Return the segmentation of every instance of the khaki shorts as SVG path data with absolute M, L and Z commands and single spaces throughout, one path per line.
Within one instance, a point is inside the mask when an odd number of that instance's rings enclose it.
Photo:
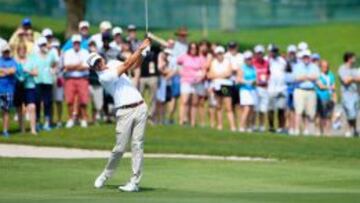
M 317 99 L 316 94 L 314 90 L 310 90 L 296 89 L 294 92 L 294 101 L 295 111 L 297 115 L 303 115 L 303 114 L 307 115 L 310 119 L 314 119 L 316 113 Z

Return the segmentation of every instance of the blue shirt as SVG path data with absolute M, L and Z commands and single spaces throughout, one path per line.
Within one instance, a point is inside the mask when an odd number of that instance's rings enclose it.
M 327 74 L 323 73 L 322 72 L 319 78 L 319 82 L 323 85 L 327 87 L 332 87 L 335 83 L 335 78 L 334 74 L 330 71 L 329 70 Z M 322 101 L 327 101 L 331 100 L 331 98 L 333 91 L 328 89 L 321 89 L 317 86 L 316 90 L 318 98 Z
M 300 62 L 296 64 L 293 71 L 295 79 L 305 76 L 315 76 L 318 78 L 320 74 L 320 72 L 319 67 L 312 63 L 306 64 L 302 62 Z M 315 89 L 316 85 L 317 84 L 315 84 L 317 80 L 313 81 L 307 80 L 305 81 L 297 82 L 297 88 L 306 89 Z
M 255 82 L 257 77 L 256 75 L 256 71 L 254 67 L 250 65 L 244 64 L 241 68 L 241 69 L 243 73 L 243 80 L 247 81 L 246 82 L 245 84 L 241 84 L 240 89 L 251 90 L 255 90 L 255 86 L 254 82 Z
M 68 39 L 63 46 L 61 50 L 63 52 L 64 52 L 72 48 L 73 48 L 73 41 L 72 43 L 71 39 Z M 88 45 L 89 43 L 88 38 L 82 37 L 82 42 L 81 40 L 80 46 L 83 50 L 84 49 L 88 50 Z
M 9 93 L 13 94 L 14 92 L 16 80 L 16 78 L 15 73 L 14 75 L 0 76 L 0 94 L 5 94 Z M 0 69 L 4 69 L 17 68 L 17 64 L 15 60 L 12 58 L 8 58 L 0 57 Z

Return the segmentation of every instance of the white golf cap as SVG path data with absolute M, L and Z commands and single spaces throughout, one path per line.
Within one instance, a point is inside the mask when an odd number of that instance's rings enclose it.
M 87 21 L 83 21 L 79 22 L 79 26 L 78 24 L 79 29 L 86 27 L 89 28 L 90 26 L 89 22 Z
M 308 48 L 308 44 L 305 42 L 303 41 L 298 44 L 298 49 L 301 51 L 307 50 Z
M 252 58 L 253 54 L 250 50 L 248 50 L 244 52 L 243 55 L 245 59 L 249 59 Z
M 135 25 L 133 24 L 129 24 L 127 28 L 129 30 L 136 30 L 137 29 Z
M 99 26 L 100 30 L 108 30 L 112 28 L 112 26 L 110 22 L 108 21 L 102 21 Z
M 254 52 L 257 53 L 264 53 L 265 51 L 265 49 L 263 45 L 256 45 L 254 48 Z
M 97 61 L 98 60 L 102 58 L 99 54 L 95 53 L 91 53 L 88 58 L 87 60 L 87 64 L 91 67 L 93 67 Z
M 172 55 L 172 50 L 168 48 L 166 48 L 165 50 L 164 48 L 164 53 L 169 54 L 167 55 Z
M 46 46 L 47 42 L 47 39 L 44 37 L 42 36 L 38 38 L 36 42 L 37 45 L 40 46 L 45 44 Z
M 52 40 L 51 45 L 51 47 L 60 47 L 60 42 L 57 40 Z
M 46 37 L 50 36 L 53 36 L 53 33 L 51 29 L 50 28 L 46 28 L 42 30 L 42 36 Z
M 10 51 L 10 47 L 8 43 L 4 43 L 1 47 L 1 52 Z
M 296 52 L 297 51 L 297 47 L 294 45 L 292 44 L 287 47 L 287 51 L 288 53 L 292 52 Z
M 112 35 L 114 36 L 118 34 L 122 34 L 123 32 L 122 28 L 118 27 L 114 27 L 112 31 Z
M 311 56 L 311 51 L 307 49 L 308 50 L 304 50 L 300 52 L 300 57 L 302 58 L 306 56 L 309 57 Z
M 214 51 L 217 55 L 218 54 L 223 53 L 221 54 L 225 53 L 225 48 L 222 46 L 217 46 Z
M 76 42 L 81 42 L 81 38 L 82 39 L 80 35 L 78 34 L 74 34 L 73 36 L 72 34 L 71 40 L 73 43 Z

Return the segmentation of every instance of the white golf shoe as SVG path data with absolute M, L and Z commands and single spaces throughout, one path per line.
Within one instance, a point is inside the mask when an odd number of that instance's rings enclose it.
M 94 186 L 94 187 L 98 189 L 102 188 L 105 184 L 105 183 L 108 179 L 109 178 L 105 176 L 105 173 L 101 173 L 97 178 L 95 181 Z
M 123 191 L 124 192 L 137 192 L 139 191 L 139 187 L 137 186 L 138 185 L 132 182 L 130 182 L 128 183 L 127 184 L 123 186 L 119 186 L 119 190 Z

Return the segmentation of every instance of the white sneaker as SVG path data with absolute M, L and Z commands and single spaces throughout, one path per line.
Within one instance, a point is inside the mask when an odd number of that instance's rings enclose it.
M 102 188 L 105 184 L 105 182 L 106 182 L 108 178 L 106 177 L 104 173 L 101 173 L 97 178 L 97 179 L 95 180 L 94 187 L 98 189 Z
M 251 133 L 253 132 L 253 129 L 252 128 L 248 128 L 247 127 L 246 132 Z
M 72 128 L 74 125 L 74 120 L 73 119 L 69 119 L 66 124 L 66 128 Z
M 301 135 L 300 134 L 300 131 L 298 130 L 294 130 L 292 135 L 297 136 Z
M 260 131 L 258 132 L 265 132 L 266 131 L 266 127 L 264 126 L 260 126 L 258 130 Z
M 139 187 L 137 186 L 138 185 L 132 182 L 130 182 L 128 183 L 127 184 L 123 186 L 119 186 L 119 190 L 123 191 L 124 192 L 137 192 L 139 191 Z
M 306 128 L 303 132 L 304 137 L 305 136 L 308 136 L 309 134 L 309 132 Z
M 88 126 L 87 121 L 85 120 L 81 120 L 80 125 L 82 128 L 87 128 Z
M 245 129 L 243 128 L 239 128 L 238 131 L 241 132 L 245 132 Z
M 345 137 L 349 138 L 353 137 L 353 132 L 352 131 L 348 131 L 345 133 Z

